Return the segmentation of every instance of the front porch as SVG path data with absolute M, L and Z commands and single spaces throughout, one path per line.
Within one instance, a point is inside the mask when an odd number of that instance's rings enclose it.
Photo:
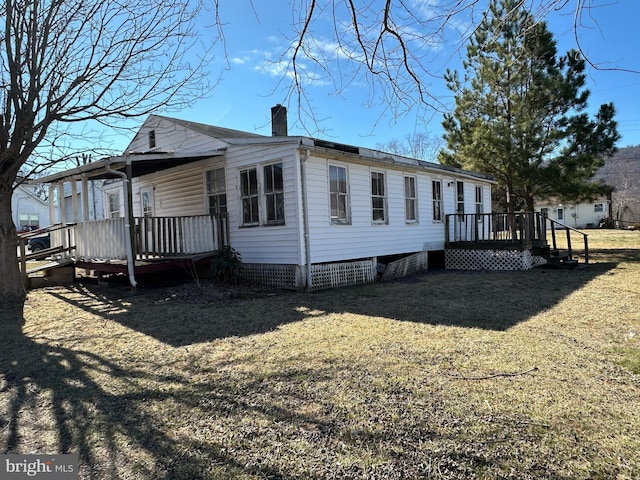
M 569 267 L 577 266 L 581 257 L 585 265 L 589 263 L 588 241 L 587 234 L 551 219 L 539 213 L 519 212 L 513 214 L 503 213 L 475 214 L 455 214 L 446 216 L 445 241 L 445 268 L 471 270 L 525 270 L 542 265 Z M 582 241 L 584 248 L 580 250 L 575 249 L 573 245 Z
M 29 269 L 27 260 L 47 258 L 54 259 L 49 268 L 53 269 L 69 265 L 93 271 L 99 276 L 116 273 L 141 274 L 181 268 L 194 270 L 198 265 L 208 261 L 216 251 L 229 243 L 228 219 L 226 214 L 170 217 L 133 217 L 133 224 L 128 223 L 126 217 L 53 226 L 40 232 L 24 236 L 21 240 L 19 257 L 25 283 L 29 285 L 29 275 L 47 268 L 43 265 Z M 38 252 L 26 253 L 26 243 L 30 238 L 47 232 L 50 237 L 50 247 Z

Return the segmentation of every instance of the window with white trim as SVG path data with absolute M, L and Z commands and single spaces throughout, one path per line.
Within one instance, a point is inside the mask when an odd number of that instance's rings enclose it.
M 484 215 L 483 217 L 484 209 L 483 194 L 483 190 L 482 186 L 475 186 L 475 212 L 477 216 L 477 222 L 484 222 Z
M 562 208 L 557 208 L 556 215 L 557 220 L 564 220 L 564 209 Z
M 240 187 L 242 211 L 242 226 L 248 226 L 259 225 L 259 198 L 258 187 L 257 168 L 250 168 L 252 169 L 240 170 Z
M 602 203 L 595 203 L 594 206 L 594 212 L 603 212 L 604 210 L 604 204 Z
M 109 218 L 113 219 L 120 217 L 120 197 L 119 193 L 108 193 L 108 198 Z
M 152 149 L 156 147 L 156 139 L 155 130 L 150 130 L 148 133 L 148 143 L 149 149 Z
M 275 224 L 284 224 L 285 220 L 284 213 L 284 192 L 283 169 L 282 163 L 277 163 L 264 166 L 263 170 L 264 182 L 264 194 L 266 206 L 266 224 L 272 225 Z
M 405 210 L 405 219 L 406 223 L 416 223 L 418 219 L 417 204 L 417 200 L 416 177 L 412 176 L 405 175 L 404 178 Z
M 330 220 L 331 224 L 350 224 L 349 211 L 349 197 L 348 192 L 347 167 L 336 165 L 329 165 L 329 184 L 330 206 Z
M 208 210 L 211 215 L 227 213 L 227 203 L 225 177 L 225 171 L 224 167 L 206 171 L 206 189 L 208 201 Z
M 456 212 L 460 221 L 464 220 L 465 205 L 464 198 L 464 182 L 460 181 L 456 181 Z
M 443 210 L 442 187 L 442 182 L 439 180 L 432 180 L 432 193 L 433 215 L 433 222 L 442 222 L 443 218 Z
M 374 223 L 381 224 L 387 223 L 387 216 L 386 212 L 387 208 L 387 202 L 385 182 L 385 175 L 383 172 L 373 171 L 371 173 L 371 186 L 372 208 L 372 220 Z

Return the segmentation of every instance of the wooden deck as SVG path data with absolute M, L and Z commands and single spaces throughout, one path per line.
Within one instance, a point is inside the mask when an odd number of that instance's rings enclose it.
M 585 233 L 551 219 L 539 213 L 519 212 L 514 214 L 502 213 L 476 214 L 452 214 L 446 216 L 445 243 L 445 249 L 492 250 L 530 250 L 535 254 L 539 254 L 552 261 L 559 259 L 563 262 L 569 264 L 574 262 L 575 244 L 582 242 L 583 246 L 582 253 L 585 265 L 589 263 L 588 235 Z
M 217 250 L 229 243 L 228 220 L 227 215 L 203 215 L 199 216 L 164 217 L 135 217 L 133 226 L 127 225 L 124 218 L 119 218 L 62 225 L 55 225 L 39 232 L 39 235 L 49 233 L 51 248 L 32 253 L 26 253 L 26 244 L 29 238 L 21 238 L 19 260 L 26 286 L 29 284 L 28 277 L 36 271 L 28 268 L 27 260 L 34 259 L 50 258 L 53 262 L 38 267 L 38 271 L 59 268 L 61 263 L 71 264 L 75 267 L 95 271 L 98 275 L 120 273 L 127 274 L 129 257 L 127 253 L 129 240 L 134 257 L 133 262 L 134 274 L 142 274 L 181 269 L 189 271 L 210 260 Z

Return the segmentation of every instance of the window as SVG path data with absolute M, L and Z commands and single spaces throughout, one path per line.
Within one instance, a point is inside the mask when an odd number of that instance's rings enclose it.
M 604 204 L 602 203 L 595 203 L 594 206 L 594 212 L 603 212 L 604 210 Z
M 223 214 L 227 212 L 227 205 L 225 179 L 225 168 L 217 168 L 206 172 L 206 189 L 208 201 L 208 210 L 210 215 Z
M 152 149 L 156 147 L 156 143 L 155 130 L 150 130 L 148 133 L 148 141 L 149 149 Z
M 562 208 L 558 208 L 556 212 L 557 220 L 563 220 L 564 218 L 564 209 Z
M 284 195 L 283 172 L 282 163 L 273 164 L 265 166 L 263 170 L 264 178 L 264 191 L 266 206 L 266 224 L 284 224 Z
M 465 205 L 464 204 L 464 183 L 461 181 L 456 181 L 456 212 L 460 221 L 464 220 Z
M 19 229 L 22 228 L 34 226 L 37 228 L 39 227 L 39 218 L 38 214 L 30 213 L 24 214 L 20 212 L 18 220 L 19 224 Z M 25 197 L 20 197 L 21 199 Z
M 484 212 L 483 197 L 483 188 L 480 186 L 475 186 L 475 212 L 477 216 L 477 222 L 483 222 L 484 218 L 483 214 Z
M 405 207 L 405 219 L 407 223 L 413 223 L 417 222 L 417 204 L 416 181 L 416 177 L 410 176 L 405 176 L 404 179 Z
M 141 191 L 141 205 L 142 213 L 143 217 L 153 217 L 153 193 L 152 189 L 146 189 Z
M 372 219 L 374 223 L 386 223 L 386 203 L 385 180 L 385 174 L 381 172 L 371 172 L 371 185 L 372 207 Z
M 330 203 L 330 222 L 333 224 L 349 224 L 350 222 L 348 214 L 349 210 L 349 200 L 347 188 L 347 171 L 346 167 L 334 165 L 329 165 L 329 181 Z
M 440 180 L 433 180 L 432 183 L 432 191 L 433 213 L 433 222 L 442 222 L 443 218 L 443 211 L 442 188 L 442 184 Z
M 242 224 L 246 226 L 259 224 L 259 204 L 258 187 L 257 172 L 256 167 L 252 169 L 242 170 L 240 173 L 242 213 Z
M 120 218 L 120 197 L 119 193 L 109 193 L 108 196 L 109 218 Z

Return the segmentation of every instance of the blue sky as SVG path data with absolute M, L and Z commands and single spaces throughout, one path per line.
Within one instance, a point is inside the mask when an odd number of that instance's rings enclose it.
M 213 81 L 221 75 L 220 81 L 209 97 L 184 110 L 160 113 L 179 118 L 267 135 L 271 135 L 270 108 L 279 102 L 289 106 L 289 135 L 311 135 L 343 143 L 372 148 L 415 132 L 425 132 L 441 137 L 442 112 L 414 105 L 401 116 L 394 115 L 366 83 L 358 82 L 344 85 L 340 93 L 323 77 L 318 76 L 315 81 L 305 84 L 305 90 L 316 113 L 317 122 L 303 116 L 304 126 L 298 118 L 295 100 L 287 97 L 286 58 L 281 58 L 294 34 L 292 26 L 300 14 L 292 10 L 292 0 L 237 0 L 233 2 L 221 2 L 219 14 L 223 24 L 226 54 L 220 43 L 215 46 L 216 59 L 209 67 Z M 622 70 L 640 71 L 640 2 L 636 0 L 592 0 L 591 10 L 583 12 L 583 26 L 579 31 L 581 45 L 591 61 L 601 67 L 614 70 L 598 70 L 589 66 L 587 85 L 591 92 L 589 112 L 595 113 L 600 104 L 613 101 L 616 107 L 621 139 L 619 146 L 640 145 L 640 74 Z M 429 92 L 450 106 L 453 98 L 440 77 L 447 67 L 460 70 L 460 58 L 465 48 L 456 51 L 460 25 L 453 25 L 444 35 L 446 41 L 432 47 L 428 53 L 434 77 L 428 79 Z M 571 9 L 575 2 L 569 1 L 562 11 L 550 13 L 546 20 L 558 43 L 558 50 L 561 54 L 576 46 Z M 331 37 L 333 24 L 328 21 L 314 24 L 313 33 L 328 51 L 336 46 Z M 204 39 L 214 37 L 213 18 L 204 16 L 201 24 Z M 419 9 L 437 0 L 411 0 Z M 114 148 L 124 148 L 129 139 L 122 138 L 114 144 Z

